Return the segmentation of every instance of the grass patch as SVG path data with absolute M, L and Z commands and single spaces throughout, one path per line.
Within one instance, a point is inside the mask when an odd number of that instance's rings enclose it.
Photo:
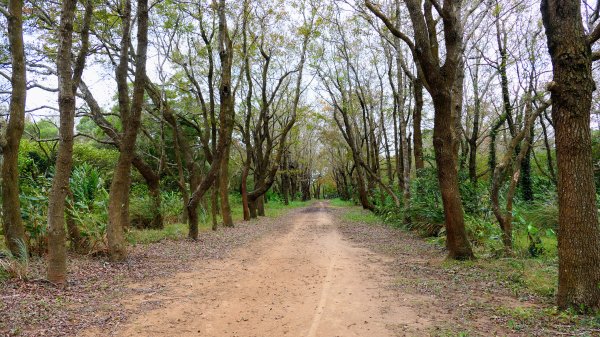
M 441 265 L 445 268 L 457 268 L 466 271 L 465 274 L 477 278 L 488 278 L 491 280 L 499 280 L 518 297 L 525 295 L 533 294 L 549 300 L 553 300 L 557 289 L 557 268 L 556 263 L 549 260 L 526 258 L 504 258 L 500 259 L 488 258 L 461 262 L 448 260 Z
M 515 253 L 523 255 L 530 255 L 528 250 L 530 243 L 526 231 L 522 230 L 515 230 L 513 233 L 513 241 Z M 542 250 L 540 257 L 543 257 L 552 259 L 557 257 L 557 237 L 540 236 L 541 244 L 538 245 Z
M 164 240 L 180 240 L 188 236 L 188 224 L 176 223 L 174 224 L 166 224 L 163 229 L 132 229 L 127 234 L 127 239 L 130 244 L 146 244 L 158 242 Z M 207 230 L 211 227 L 203 223 L 200 226 L 201 230 Z
M 351 200 L 343 200 L 339 198 L 335 198 L 330 200 L 329 205 L 335 207 L 350 207 L 355 206 L 355 203 Z
M 130 229 L 127 234 L 127 239 L 130 244 L 148 244 L 158 242 L 164 240 L 181 240 L 187 237 L 188 233 L 188 224 L 182 223 L 165 223 L 164 229 Z M 265 204 L 265 212 L 267 217 L 277 217 L 289 210 L 295 208 L 304 207 L 310 205 L 313 201 L 291 201 L 287 206 L 281 201 L 277 200 L 273 200 Z M 232 217 L 234 222 L 239 222 L 243 220 L 243 210 L 240 199 L 235 196 L 231 196 L 231 204 Z M 201 209 L 199 220 L 199 231 L 207 231 L 212 229 L 212 220 L 208 212 Z M 218 222 L 221 224 L 222 220 L 219 215 Z
M 285 205 L 282 201 L 275 200 L 277 201 L 269 201 L 265 206 L 265 213 L 267 217 L 277 217 L 283 214 L 286 210 L 297 208 L 304 207 L 308 206 L 315 201 L 289 201 L 289 205 Z
M 553 325 L 562 330 L 564 335 L 591 336 L 595 336 L 600 326 L 600 314 L 593 316 L 580 315 L 570 310 L 564 311 L 560 311 L 555 307 L 548 307 L 544 308 L 534 307 L 506 307 L 502 306 L 495 309 L 498 314 L 507 318 L 507 327 L 515 331 L 523 330 L 525 327 L 537 324 L 544 325 Z
M 357 207 L 353 207 L 343 214 L 343 219 L 353 222 L 360 222 L 370 224 L 381 223 L 381 219 L 375 214 L 369 211 Z

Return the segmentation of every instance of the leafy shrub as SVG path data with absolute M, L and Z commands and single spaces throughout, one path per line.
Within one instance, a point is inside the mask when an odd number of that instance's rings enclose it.
M 429 167 L 420 170 L 417 178 L 414 179 L 411 188 L 412 197 L 407 212 L 412 222 L 406 228 L 416 230 L 427 236 L 434 236 L 438 235 L 444 224 L 444 216 L 441 197 L 441 193 L 439 187 L 436 170 L 433 168 Z
M 167 223 L 174 223 L 180 221 L 180 217 L 183 213 L 183 202 L 180 192 L 166 191 L 161 193 L 161 213 L 166 224 Z
M 148 194 L 144 195 L 133 195 L 130 197 L 129 212 L 130 222 L 132 227 L 139 228 L 147 228 L 153 219 L 154 209 L 153 203 L 150 196 Z
M 91 142 L 75 142 L 73 150 L 73 160 L 76 167 L 88 163 L 93 163 L 96 170 L 104 177 L 114 169 L 114 164 L 118 158 L 118 150 L 111 148 L 103 148 Z
M 492 256 L 496 257 L 503 256 L 504 248 L 502 241 L 502 233 L 500 228 L 497 223 L 486 217 L 474 215 L 465 214 L 465 225 L 468 237 L 472 244 L 490 253 Z
M 35 181 L 28 179 L 23 180 L 21 184 L 20 198 L 21 208 L 21 213 L 26 233 L 28 246 L 28 250 L 35 255 L 42 255 L 46 250 L 47 245 L 46 236 L 48 200 L 47 196 L 51 186 L 51 178 L 40 178 L 37 186 Z
M 105 183 L 97 170 L 91 165 L 85 163 L 76 167 L 73 171 L 70 181 L 70 186 L 72 193 L 72 198 L 68 199 L 69 207 L 69 213 L 79 228 L 82 236 L 88 244 L 90 252 L 101 250 L 106 246 L 106 241 L 105 237 L 108 218 L 107 210 L 108 206 L 108 192 L 105 187 Z

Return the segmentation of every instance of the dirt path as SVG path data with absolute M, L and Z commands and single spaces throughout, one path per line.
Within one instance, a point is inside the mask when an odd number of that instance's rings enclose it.
M 170 280 L 162 280 L 169 285 L 160 295 L 152 294 L 141 295 L 126 302 L 126 306 L 140 306 L 147 302 L 159 301 L 163 304 L 160 308 L 148 311 L 133 319 L 118 331 L 119 336 L 366 336 L 389 336 L 402 335 L 402 331 L 412 331 L 411 335 L 424 334 L 429 325 L 428 321 L 421 318 L 409 307 L 398 305 L 393 294 L 384 287 L 391 280 L 383 265 L 387 258 L 363 248 L 358 248 L 342 237 L 324 203 L 318 203 L 313 206 L 291 214 L 293 226 L 287 234 L 275 237 L 271 235 L 235 251 L 230 258 L 199 263 L 193 272 L 176 275 Z

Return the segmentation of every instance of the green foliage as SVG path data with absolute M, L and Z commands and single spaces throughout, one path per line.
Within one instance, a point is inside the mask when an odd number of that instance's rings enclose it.
M 473 244 L 475 246 L 489 253 L 494 257 L 498 257 L 502 255 L 504 251 L 502 240 L 501 241 L 502 233 L 500 227 L 488 218 L 480 216 L 474 216 L 469 214 L 465 214 L 465 225 L 468 238 Z
M 133 229 L 127 232 L 127 241 L 132 244 L 147 244 L 157 242 L 164 240 L 180 240 L 185 238 L 188 233 L 188 228 L 187 224 L 179 223 L 167 224 L 163 229 Z M 208 222 L 202 221 L 201 230 L 209 230 Z
M 558 223 L 558 210 L 556 202 L 541 201 L 537 201 L 529 205 L 524 204 L 516 206 L 513 212 L 513 219 L 515 242 L 515 250 L 522 253 L 526 250 L 531 257 L 551 256 L 556 256 L 557 250 L 557 238 L 556 234 Z
M 76 166 L 86 164 L 93 163 L 94 168 L 104 177 L 111 173 L 118 158 L 118 151 L 112 147 L 108 148 L 100 147 L 91 142 L 77 142 L 74 144 L 73 155 L 74 165 Z
M 330 206 L 339 207 L 347 207 L 354 206 L 355 204 L 353 201 L 349 200 L 343 200 L 339 198 L 335 198 L 330 200 Z
M 183 214 L 183 201 L 180 193 L 172 191 L 166 191 L 161 193 L 161 213 L 166 224 L 167 223 L 175 223 L 179 221 L 179 217 Z
M 137 228 L 146 228 L 149 223 L 151 222 L 155 212 L 154 205 L 146 185 L 137 184 L 132 187 L 130 195 L 129 214 L 131 226 Z
M 39 178 L 43 178 L 47 176 L 52 169 L 53 165 L 53 158 L 49 156 L 53 150 L 46 145 L 48 144 L 38 144 L 27 139 L 23 139 L 20 145 L 20 149 L 18 159 L 18 163 L 20 179 L 30 182 L 37 182 Z
M 51 179 L 41 177 L 37 182 L 30 179 L 26 179 L 22 181 L 20 194 L 21 214 L 25 227 L 27 239 L 29 246 L 29 250 L 36 255 L 40 255 L 44 253 L 46 249 L 46 232 L 47 216 L 48 200 L 47 196 L 51 186 Z
M 92 166 L 88 164 L 84 164 L 74 168 L 70 181 L 70 186 L 73 197 L 68 199 L 69 207 L 69 215 L 80 229 L 82 237 L 88 242 L 90 251 L 102 250 L 106 245 L 105 235 L 108 218 L 107 210 L 108 204 L 108 191 L 104 188 L 105 183 L 97 170 Z
M 361 209 L 357 207 L 354 207 L 344 213 L 343 218 L 346 220 L 354 222 L 360 222 L 364 223 L 373 224 L 381 222 L 381 219 L 375 214 L 371 212 Z
M 410 224 L 405 225 L 407 229 L 415 230 L 429 236 L 436 236 L 443 227 L 444 221 L 444 216 L 441 197 L 436 170 L 430 167 L 421 170 L 416 178 L 412 182 L 411 190 L 412 196 L 407 212 L 411 220 Z

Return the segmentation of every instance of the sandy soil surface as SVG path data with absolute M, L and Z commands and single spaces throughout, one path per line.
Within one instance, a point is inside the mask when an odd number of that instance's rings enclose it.
M 134 318 L 118 331 L 119 336 L 372 336 L 396 336 L 411 331 L 410 335 L 425 335 L 430 323 L 408 307 L 397 302 L 394 293 L 385 287 L 391 280 L 383 264 L 389 258 L 358 247 L 342 237 L 324 203 L 316 203 L 314 206 L 292 213 L 288 219 L 293 225 L 286 235 L 271 235 L 233 252 L 230 258 L 199 264 L 193 272 L 175 275 L 168 283 L 168 289 L 162 292 L 161 307 Z M 142 294 L 124 302 L 128 306 L 138 306 L 147 301 L 157 301 L 155 294 Z

